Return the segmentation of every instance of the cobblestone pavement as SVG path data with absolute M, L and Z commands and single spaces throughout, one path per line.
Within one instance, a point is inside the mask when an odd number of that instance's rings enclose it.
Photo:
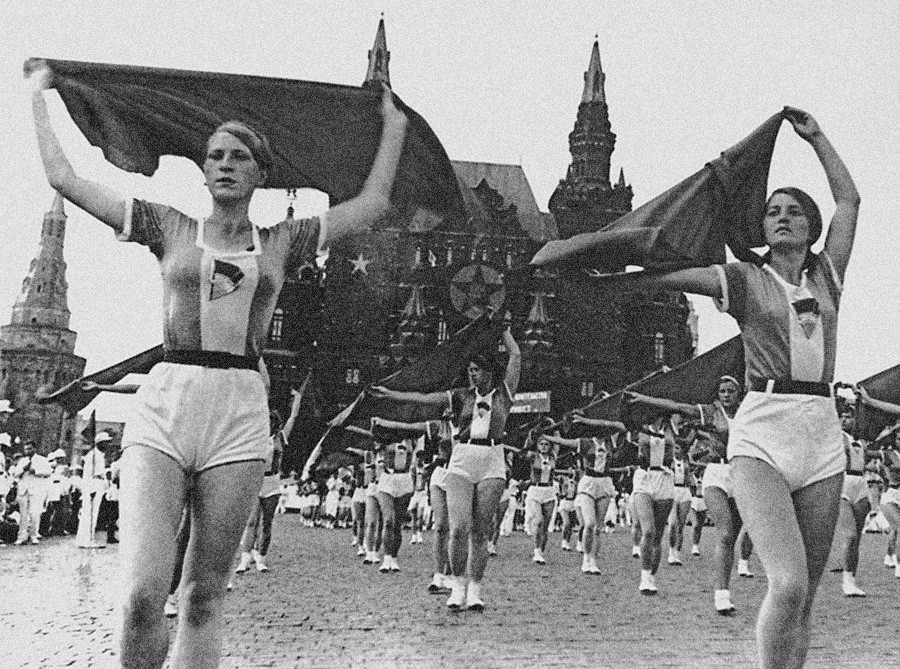
M 358 562 L 347 531 L 303 528 L 296 515 L 277 516 L 269 572 L 239 575 L 236 588 L 227 598 L 223 668 L 287 667 L 516 667 L 751 667 L 754 661 L 753 622 L 766 582 L 754 557 L 755 579 L 734 578 L 732 592 L 740 613 L 731 619 L 718 616 L 712 610 L 710 572 L 713 531 L 704 532 L 702 558 L 687 557 L 684 568 L 662 566 L 658 578 L 660 594 L 652 599 L 638 596 L 638 562 L 629 556 L 630 538 L 623 530 L 604 536 L 602 576 L 586 576 L 579 572 L 580 555 L 559 550 L 559 534 L 552 534 L 545 567 L 532 564 L 530 539 L 521 533 L 501 540 L 498 557 L 491 559 L 484 595 L 489 608 L 483 613 L 448 613 L 442 597 L 425 592 L 431 571 L 429 535 L 425 544 L 401 547 L 401 573 L 383 574 Z M 40 546 L 0 547 L 0 667 L 109 667 L 116 666 L 117 549 L 79 551 L 69 537 L 44 540 Z M 882 566 L 884 535 L 864 535 L 859 581 L 869 597 L 849 600 L 840 593 L 840 574 L 826 573 L 814 610 L 814 637 L 807 667 L 900 667 L 898 628 L 900 617 L 900 580 Z

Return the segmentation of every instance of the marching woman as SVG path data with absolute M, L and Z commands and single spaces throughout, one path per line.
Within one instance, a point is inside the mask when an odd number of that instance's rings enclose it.
M 576 468 L 570 472 L 565 474 L 561 477 L 559 512 L 563 520 L 561 546 L 562 550 L 569 551 L 573 550 L 572 541 L 573 534 L 578 538 L 575 543 L 581 547 L 581 529 L 583 524 L 579 519 L 581 515 L 577 512 L 575 502 L 577 491 L 580 470 Z
M 385 470 L 379 480 L 376 497 L 380 508 L 382 520 L 382 545 L 384 554 L 379 571 L 384 572 L 392 572 L 401 571 L 396 559 L 402 542 L 402 529 L 403 519 L 413 492 L 413 482 L 411 470 L 416 444 L 414 439 L 407 438 L 400 441 L 385 444 L 383 448 L 384 464 Z M 380 419 L 376 417 L 373 421 L 373 429 Z
M 761 225 L 769 251 L 761 263 L 745 262 L 681 270 L 646 278 L 648 285 L 706 295 L 720 300 L 720 308 L 736 319 L 742 333 L 749 391 L 731 423 L 728 446 L 737 506 L 760 557 L 768 579 L 768 587 L 756 628 L 761 667 L 802 667 L 810 643 L 810 615 L 814 596 L 830 550 L 837 519 L 845 462 L 840 425 L 829 385 L 834 373 L 838 303 L 854 240 L 860 198 L 849 172 L 813 117 L 800 110 L 786 107 L 784 115 L 801 138 L 812 146 L 824 169 L 836 206 L 822 253 L 815 255 L 809 250 L 822 233 L 822 220 L 816 203 L 797 188 L 777 189 L 769 198 Z
M 503 331 L 503 342 L 509 356 L 502 383 L 494 386 L 494 366 L 491 361 L 481 356 L 474 357 L 469 364 L 468 370 L 471 387 L 427 394 L 373 388 L 380 395 L 395 400 L 430 404 L 451 409 L 460 432 L 452 453 L 445 478 L 450 528 L 449 551 L 453 580 L 452 591 L 446 605 L 454 611 L 464 607 L 476 611 L 482 611 L 481 583 L 487 566 L 487 541 L 498 502 L 506 482 L 506 465 L 502 440 L 505 426 L 519 381 L 521 362 L 521 353 L 508 328 Z
M 347 234 L 363 231 L 386 212 L 405 134 L 406 118 L 394 105 L 386 87 L 383 95 L 381 144 L 361 194 L 331 209 L 321 218 L 287 221 L 265 230 L 253 225 L 247 214 L 254 190 L 264 185 L 274 160 L 267 139 L 241 121 L 224 122 L 208 139 L 202 170 L 213 202 L 210 216 L 198 222 L 169 207 L 122 197 L 74 173 L 51 126 L 42 92 L 52 85 L 52 74 L 45 63 L 32 68 L 33 106 L 38 145 L 50 185 L 67 199 L 110 226 L 119 238 L 147 245 L 161 263 L 164 297 L 164 362 L 156 365 L 135 396 L 136 408 L 123 436 L 120 519 L 125 601 L 121 656 L 123 666 L 160 667 L 168 652 L 168 631 L 162 614 L 175 557 L 175 538 L 186 497 L 191 497 L 192 536 L 185 562 L 181 607 L 172 666 L 196 668 L 218 666 L 221 649 L 220 626 L 230 563 L 259 490 L 269 435 L 266 391 L 259 367 L 262 349 L 284 276 L 296 265 L 313 259 L 318 249 Z
M 702 485 L 702 492 L 707 511 L 712 518 L 717 535 L 714 556 L 715 588 L 714 595 L 714 608 L 722 615 L 733 615 L 736 611 L 731 599 L 730 582 L 734 559 L 735 545 L 742 526 L 741 518 L 734 497 L 731 467 L 726 461 L 729 426 L 741 402 L 740 384 L 735 378 L 727 375 L 719 379 L 717 398 L 711 405 L 690 405 L 665 399 L 633 394 L 631 399 L 639 403 L 696 420 L 701 437 L 700 445 L 706 447 L 706 453 L 696 454 L 694 458 L 706 464 Z M 748 558 L 752 545 L 747 539 L 741 548 L 741 561 Z
M 529 450 L 535 436 L 531 435 L 524 454 L 530 474 L 530 485 L 526 494 L 525 505 L 531 507 L 530 516 L 534 538 L 533 562 L 542 565 L 546 564 L 544 553 L 548 537 L 549 526 L 557 500 L 557 491 L 554 482 L 554 475 L 559 448 L 544 436 L 538 437 L 535 450 Z
M 686 446 L 676 439 L 671 467 L 673 472 L 673 482 L 675 489 L 675 496 L 673 500 L 673 507 L 669 521 L 669 547 L 668 564 L 678 566 L 683 565 L 681 554 L 684 536 L 684 529 L 691 506 L 691 491 L 693 484 L 689 461 L 685 455 Z
M 352 519 L 353 537 L 351 545 L 357 546 L 357 555 L 362 557 L 366 555 L 364 535 L 365 537 L 365 526 L 366 488 L 368 484 L 366 477 L 367 470 L 363 463 L 356 463 L 353 468 L 354 486 L 353 494 L 351 499 L 352 505 Z
M 562 447 L 574 449 L 581 474 L 576 491 L 575 504 L 579 511 L 583 525 L 581 542 L 583 550 L 581 572 L 588 574 L 600 574 L 601 571 L 597 563 L 603 522 L 609 505 L 617 496 L 610 474 L 615 470 L 610 466 L 613 462 L 615 442 L 618 434 L 626 431 L 625 425 L 619 422 L 588 418 L 576 411 L 572 416 L 572 422 L 608 432 L 612 430 L 614 434 L 603 437 L 596 437 L 575 439 L 549 435 L 542 437 Z

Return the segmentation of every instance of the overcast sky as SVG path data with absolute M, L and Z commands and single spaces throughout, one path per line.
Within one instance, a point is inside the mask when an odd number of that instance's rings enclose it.
M 900 271 L 898 234 L 900 145 L 900 1 L 874 0 L 861 3 L 722 0 L 715 2 L 489 2 L 244 2 L 136 3 L 62 0 L 1 8 L 0 115 L 5 124 L 0 175 L 0 323 L 5 324 L 39 240 L 41 219 L 54 197 L 42 174 L 21 63 L 30 56 L 274 76 L 357 85 L 362 82 L 381 10 L 385 14 L 392 84 L 396 92 L 429 122 L 453 159 L 522 164 L 542 211 L 570 162 L 567 137 L 573 126 L 594 36 L 598 35 L 611 123 L 617 139 L 612 165 L 614 179 L 622 167 L 634 191 L 635 208 L 684 178 L 789 103 L 814 114 L 847 164 L 862 196 L 859 230 L 841 307 L 836 378 L 854 382 L 900 362 Z M 66 252 L 71 328 L 78 333 L 76 353 L 87 358 L 88 373 L 161 342 L 161 287 L 155 260 L 145 248 L 115 242 L 106 228 L 69 204 Z M 75 170 L 122 193 L 168 203 L 198 217 L 208 213 L 209 201 L 197 167 L 183 159 L 166 158 L 154 178 L 126 174 L 111 166 L 81 137 L 55 93 L 50 93 L 51 115 Z M 829 221 L 834 206 L 823 173 L 811 149 L 784 124 L 776 148 L 769 186 L 796 185 L 812 193 Z M 706 350 L 738 332 L 731 318 L 716 313 L 707 298 L 694 297 L 700 317 L 700 350 Z M 250 214 L 260 224 L 270 224 L 284 217 L 285 194 L 259 193 Z M 313 193 L 302 207 L 309 213 L 325 207 L 327 200 Z

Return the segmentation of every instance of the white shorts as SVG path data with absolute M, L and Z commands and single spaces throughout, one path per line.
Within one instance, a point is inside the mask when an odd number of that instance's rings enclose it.
M 428 496 L 426 490 L 420 490 L 418 491 L 414 491 L 407 509 L 410 512 L 420 509 L 424 511 L 428 505 Z
M 324 511 L 326 516 L 335 516 L 337 513 L 339 505 L 339 495 L 335 492 L 329 492 L 325 498 Z
M 674 495 L 674 491 L 673 476 L 670 470 L 651 470 L 639 469 L 634 472 L 632 494 L 643 493 L 649 495 L 654 501 L 669 500 L 673 499 Z
M 503 444 L 495 444 L 491 446 L 465 443 L 455 444 L 446 472 L 461 476 L 475 485 L 487 479 L 499 478 L 506 480 L 506 465 Z
M 720 463 L 709 463 L 706 467 L 702 480 L 701 488 L 705 492 L 706 488 L 713 487 L 719 488 L 725 492 L 728 497 L 734 497 L 734 487 L 731 468 L 730 464 Z
M 447 471 L 446 467 L 442 466 L 436 466 L 434 469 L 430 479 L 429 485 L 438 487 L 443 490 L 445 487 L 445 479 Z
M 536 485 L 532 484 L 528 489 L 526 493 L 526 503 L 536 503 L 541 505 L 556 502 L 556 488 L 552 485 Z
M 692 501 L 691 500 L 691 494 L 689 488 L 686 486 L 681 486 L 673 485 L 674 490 L 673 495 L 673 502 L 675 505 Z
M 707 506 L 704 499 L 701 497 L 695 497 L 697 496 L 691 498 L 691 509 L 697 513 L 701 513 L 707 511 Z
M 377 491 L 380 493 L 384 493 L 396 498 L 400 498 L 413 492 L 413 481 L 410 472 L 402 473 L 385 473 L 380 476 Z
M 352 498 L 352 504 L 365 503 L 366 493 L 366 488 L 361 487 L 357 487 L 354 491 Z
M 558 510 L 564 512 L 575 512 L 575 507 L 574 500 L 565 498 L 560 500 L 558 507 Z
M 841 498 L 847 500 L 852 504 L 856 504 L 859 500 L 868 499 L 869 495 L 869 490 L 864 476 L 860 475 L 847 474 L 845 473 L 842 491 Z
M 731 422 L 728 446 L 728 459 L 744 456 L 761 460 L 771 465 L 781 473 L 792 492 L 844 471 L 846 463 L 841 427 L 833 398 L 814 395 L 784 394 L 749 391 Z
M 611 477 L 607 476 L 599 477 L 586 474 L 579 481 L 577 489 L 577 495 L 586 495 L 596 501 L 605 497 L 614 497 L 616 493 Z
M 900 507 L 900 488 L 886 488 L 880 498 L 880 505 L 893 504 Z
M 244 461 L 265 460 L 266 447 L 270 445 L 268 401 L 262 378 L 258 371 L 243 369 L 221 369 L 161 362 L 154 366 L 136 393 L 132 411 L 126 424 L 122 439 L 123 449 L 135 445 L 150 447 L 172 457 L 186 472 L 199 472 L 220 465 Z

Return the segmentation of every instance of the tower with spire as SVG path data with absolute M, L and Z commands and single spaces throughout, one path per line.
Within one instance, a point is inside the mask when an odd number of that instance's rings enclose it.
M 13 306 L 10 324 L 0 327 L 0 399 L 8 399 L 16 411 L 9 428 L 23 439 L 35 442 L 40 452 L 46 453 L 59 447 L 62 433 L 69 428 L 59 406 L 36 404 L 35 397 L 41 390 L 58 388 L 81 376 L 86 360 L 73 354 L 77 334 L 69 329 L 70 314 L 67 302 L 66 266 L 63 255 L 66 219 L 63 197 L 57 194 L 51 209 L 44 217 L 38 254 L 31 262 L 27 276 L 23 280 L 21 291 Z
M 615 185 L 610 183 L 611 156 L 615 146 L 616 135 L 612 132 L 605 93 L 605 75 L 602 69 L 598 42 L 595 38 L 588 67 L 584 75 L 584 85 L 574 128 L 569 135 L 569 147 L 572 159 L 565 178 L 560 181 L 549 202 L 549 210 L 555 217 L 561 238 L 597 229 L 631 210 L 632 190 L 625 182 L 624 171 L 620 169 L 619 178 Z

